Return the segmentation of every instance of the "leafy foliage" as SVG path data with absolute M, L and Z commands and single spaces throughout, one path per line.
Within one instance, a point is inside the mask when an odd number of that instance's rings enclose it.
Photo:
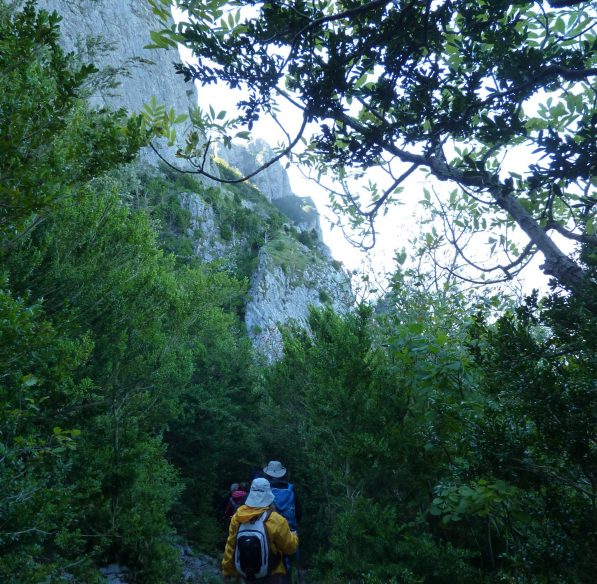
M 88 339 L 70 337 L 61 333 L 44 316 L 41 304 L 12 295 L 5 278 L 0 296 L 0 332 L 2 339 L 1 362 L 3 374 L 0 390 L 0 402 L 3 412 L 1 420 L 1 458 L 0 483 L 2 490 L 0 501 L 3 523 L 0 539 L 1 558 L 0 573 L 1 580 L 10 581 L 18 574 L 22 582 L 38 582 L 48 575 L 57 573 L 60 567 L 59 557 L 77 561 L 80 548 L 76 535 L 68 530 L 75 520 L 75 512 L 72 506 L 73 489 L 68 480 L 72 466 L 72 458 L 81 434 L 77 421 L 67 427 L 57 414 L 61 409 L 78 407 L 85 389 L 85 380 L 76 378 L 73 373 L 87 358 L 91 347 Z M 43 551 L 47 557 L 42 566 L 37 559 Z
M 31 228 L 41 220 L 40 215 L 56 202 L 73 195 L 75 189 L 104 170 L 133 157 L 143 140 L 138 119 L 125 117 L 124 112 L 89 111 L 81 102 L 82 85 L 96 69 L 90 65 L 74 66 L 72 55 L 65 55 L 59 44 L 58 14 L 44 11 L 36 12 L 33 1 L 29 0 L 22 11 L 11 17 L 9 9 L 3 2 L 0 8 L 0 131 L 0 196 L 3 202 L 0 212 L 0 230 L 3 251 L 26 228 Z
M 1 157 L 4 209 L 3 242 L 11 252 L 1 256 L 0 332 L 2 336 L 0 394 L 0 474 L 2 522 L 0 529 L 0 580 L 27 584 L 71 578 L 86 582 L 97 581 L 96 563 L 120 561 L 128 565 L 136 582 L 173 582 L 177 580 L 178 558 L 171 510 L 197 488 L 202 489 L 204 506 L 174 517 L 193 529 L 192 515 L 199 525 L 214 523 L 212 531 L 193 535 L 195 539 L 211 545 L 220 537 L 210 501 L 217 501 L 223 480 L 217 473 L 226 467 L 236 468 L 236 438 L 258 438 L 230 419 L 252 403 L 250 350 L 240 331 L 235 308 L 246 291 L 241 280 L 185 259 L 184 239 L 177 245 L 159 233 L 184 232 L 188 218 L 174 197 L 175 185 L 126 165 L 142 140 L 136 119 L 89 108 L 79 96 L 82 81 L 94 71 L 92 67 L 75 68 L 58 46 L 58 16 L 35 11 L 31 2 L 20 12 L 11 13 L 1 4 L 3 56 L 18 55 L 19 42 L 33 62 L 24 65 L 28 80 L 5 59 L 0 63 L 17 88 L 2 93 L 4 121 L 8 128 L 12 114 L 17 131 L 33 131 L 34 146 L 18 140 L 5 143 L 9 155 Z M 212 470 L 196 483 L 195 471 L 203 466 Z M 205 449 L 196 449 L 196 440 L 204 442 Z
M 271 450 L 285 453 L 291 467 L 301 470 L 296 480 L 306 500 L 307 516 L 303 530 L 304 552 L 311 557 L 324 581 L 411 582 L 534 582 L 551 578 L 564 582 L 589 582 L 595 567 L 590 549 L 595 545 L 594 489 L 595 479 L 595 325 L 585 300 L 556 296 L 540 304 L 535 300 L 489 324 L 487 307 L 446 291 L 430 294 L 402 279 L 399 287 L 385 300 L 383 312 L 376 316 L 366 306 L 342 318 L 328 310 L 311 313 L 310 334 L 297 330 L 287 332 L 284 357 L 266 376 L 267 410 L 276 414 Z
M 390 336 L 383 334 L 373 325 L 371 308 L 362 307 L 353 315 L 338 317 L 329 310 L 313 312 L 309 323 L 313 335 L 298 331 L 287 338 L 284 359 L 273 369 L 267 385 L 278 415 L 273 442 L 290 456 L 291 468 L 301 468 L 301 486 L 307 492 L 306 505 L 317 521 L 307 525 L 306 550 L 330 547 L 330 552 L 323 552 L 320 565 L 340 581 L 350 581 L 365 573 L 380 579 L 389 578 L 393 566 L 400 564 L 402 572 L 424 579 L 427 568 L 398 559 L 405 549 L 395 547 L 409 525 L 413 537 L 419 537 L 422 511 L 430 501 L 429 483 L 433 484 L 447 467 L 452 457 L 464 454 L 464 449 L 457 432 L 467 415 L 467 408 L 458 407 L 471 391 L 459 373 L 464 355 L 442 328 L 442 316 L 437 315 L 420 322 L 410 310 L 391 318 L 395 321 L 407 320 L 395 328 L 387 324 Z M 355 539 L 347 548 L 342 542 L 348 537 Z M 381 525 L 393 525 L 384 536 Z M 400 517 L 400 523 L 395 525 L 391 517 Z M 369 511 L 372 515 L 359 527 Z
M 80 430 L 76 449 L 69 458 L 69 472 L 58 484 L 71 483 L 71 523 L 60 524 L 79 534 L 79 546 L 83 546 L 81 535 L 97 538 L 90 548 L 94 555 L 116 555 L 134 562 L 147 582 L 165 553 L 172 562 L 174 552 L 162 543 L 169 530 L 166 514 L 178 492 L 176 475 L 166 462 L 159 434 L 178 411 L 180 390 L 188 382 L 193 368 L 193 350 L 188 327 L 199 325 L 202 305 L 196 299 L 205 293 L 191 273 L 182 271 L 175 275 L 172 261 L 157 248 L 155 234 L 143 214 L 131 214 L 114 193 L 98 191 L 89 186 L 87 195 L 79 197 L 79 205 L 58 207 L 5 262 L 16 294 L 29 293 L 34 298 L 44 298 L 43 313 L 68 338 L 87 337 L 90 348 L 84 364 L 64 362 L 77 383 L 61 400 L 51 399 L 54 415 L 46 408 L 40 418 L 47 424 Z M 55 487 L 42 494 L 49 504 Z
M 451 244 L 459 259 L 453 270 L 465 276 L 471 263 L 465 243 L 474 235 L 508 254 L 500 266 L 476 265 L 485 274 L 512 277 L 538 249 L 545 257 L 544 271 L 561 285 L 577 292 L 586 282 L 586 272 L 574 256 L 559 248 L 552 234 L 557 233 L 573 242 L 596 247 L 594 182 L 596 152 L 594 104 L 595 50 L 594 10 L 587 1 L 550 2 L 548 7 L 530 0 L 516 2 L 459 0 L 445 3 L 376 0 L 353 2 L 339 1 L 229 2 L 222 0 L 206 3 L 181 0 L 175 4 L 187 14 L 184 22 L 172 25 L 163 0 L 149 2 L 166 27 L 155 33 L 161 44 L 179 41 L 196 54 L 197 62 L 177 67 L 184 77 L 206 85 L 221 82 L 232 89 L 246 87 L 248 96 L 238 103 L 240 119 L 250 130 L 255 121 L 267 115 L 282 123 L 278 105 L 285 102 L 303 122 L 295 136 L 290 129 L 280 155 L 295 153 L 309 122 L 319 128 L 298 157 L 318 180 L 331 174 L 341 185 L 329 187 L 335 209 L 346 213 L 351 226 L 372 231 L 377 213 L 400 194 L 403 182 L 417 169 L 423 169 L 440 181 L 449 181 L 454 188 L 448 200 L 441 198 L 430 208 L 443 225 L 440 243 Z M 508 153 L 533 152 L 522 171 L 503 162 Z M 207 152 L 205 146 L 186 153 L 187 158 L 201 160 Z M 522 230 L 526 244 L 519 250 L 520 238 L 510 235 L 513 227 Z M 374 169 L 382 176 L 379 187 L 368 171 Z
M 484 384 L 488 397 L 486 415 L 480 422 L 476 433 L 478 461 L 471 461 L 470 474 L 491 472 L 502 486 L 500 511 L 493 516 L 501 525 L 507 549 L 503 554 L 528 578 L 543 571 L 556 574 L 562 582 L 589 581 L 596 567 L 589 549 L 595 545 L 595 495 L 594 491 L 596 462 L 594 445 L 597 399 L 595 384 L 595 319 L 587 310 L 585 302 L 567 298 L 552 298 L 542 307 L 532 300 L 513 315 L 502 318 L 495 327 L 488 327 L 483 338 L 487 345 L 478 355 L 484 370 Z

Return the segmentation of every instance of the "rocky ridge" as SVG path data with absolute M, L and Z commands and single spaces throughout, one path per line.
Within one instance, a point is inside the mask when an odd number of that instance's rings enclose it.
M 210 186 L 211 198 L 205 196 L 205 189 L 181 190 L 178 201 L 190 214 L 190 232 L 195 253 L 205 262 L 218 261 L 230 264 L 232 270 L 238 258 L 254 254 L 246 312 L 247 330 L 255 346 L 271 360 L 280 355 L 281 339 L 278 326 L 292 319 L 305 324 L 310 305 L 330 305 L 339 311 L 347 310 L 353 303 L 349 278 L 331 258 L 329 250 L 322 241 L 318 213 L 311 199 L 293 194 L 286 170 L 278 163 L 251 179 L 251 185 L 237 188 L 222 186 L 217 193 Z M 144 47 L 150 43 L 150 30 L 159 26 L 147 3 L 136 0 L 40 0 L 38 7 L 57 11 L 62 17 L 61 29 L 66 49 L 75 52 L 85 61 L 92 61 L 101 71 L 104 79 L 118 80 L 119 84 L 107 83 L 95 89 L 90 99 L 94 106 L 125 107 L 130 112 L 139 112 L 152 97 L 181 114 L 196 104 L 196 90 L 174 74 L 172 63 L 181 59 L 175 50 L 149 50 Z M 217 154 L 241 173 L 251 172 L 273 153 L 264 141 L 258 140 L 246 145 L 220 150 Z M 159 169 L 159 158 L 147 149 L 141 159 Z M 162 143 L 157 145 L 163 156 L 171 159 L 173 150 Z M 253 239 L 247 237 L 246 226 L 251 223 Z M 214 164 L 211 169 L 215 174 L 219 170 Z
M 297 196 L 292 190 L 287 172 L 280 163 L 276 163 L 261 172 L 250 179 L 251 183 L 261 192 L 263 196 L 291 220 L 292 224 L 301 232 L 314 230 L 321 241 L 323 236 L 321 230 L 319 213 L 312 199 L 307 196 Z M 226 161 L 230 166 L 235 168 L 244 176 L 251 174 L 261 166 L 273 158 L 275 154 L 271 146 L 261 139 L 257 139 L 245 144 L 232 144 L 231 148 L 221 148 L 217 149 L 217 155 Z

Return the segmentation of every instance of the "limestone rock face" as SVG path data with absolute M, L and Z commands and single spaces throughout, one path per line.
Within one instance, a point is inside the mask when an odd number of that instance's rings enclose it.
M 233 144 L 231 148 L 219 147 L 216 154 L 231 166 L 238 169 L 245 176 L 253 172 L 275 155 L 271 147 L 261 138 L 244 145 Z M 287 173 L 279 163 L 276 163 L 250 179 L 253 184 L 257 187 L 270 202 L 286 197 L 296 197 L 292 191 Z
M 292 321 L 303 326 L 306 325 L 310 306 L 319 307 L 330 306 L 337 312 L 342 313 L 348 311 L 354 304 L 354 295 L 351 288 L 350 280 L 345 272 L 301 244 L 292 242 L 287 245 L 295 247 L 286 261 L 280 263 L 275 247 L 279 241 L 270 246 L 265 246 L 260 250 L 258 266 L 252 277 L 245 319 L 247 330 L 254 346 L 271 362 L 282 356 L 282 338 L 279 327 Z
M 205 261 L 208 262 L 224 257 L 229 250 L 229 246 L 224 243 L 221 236 L 221 231 L 214 211 L 197 193 L 181 193 L 180 198 L 180 203 L 183 208 L 188 210 L 190 214 L 190 233 L 188 234 L 194 242 L 194 252 Z
M 102 87 L 95 91 L 90 99 L 92 105 L 98 107 L 107 106 L 114 109 L 123 107 L 130 113 L 139 113 L 154 95 L 157 103 L 166 105 L 167 109 L 173 108 L 179 114 L 188 112 L 190 106 L 195 106 L 197 102 L 196 90 L 193 85 L 184 82 L 180 76 L 175 74 L 172 62 L 180 62 L 180 57 L 176 49 L 147 49 L 143 47 L 151 43 L 150 31 L 161 27 L 145 0 L 39 0 L 38 8 L 58 12 L 63 19 L 60 25 L 65 49 L 80 56 L 83 62 L 92 62 L 104 77 L 113 74 L 120 85 L 116 87 Z M 155 147 L 169 160 L 173 160 L 174 147 L 169 147 L 162 141 L 155 140 Z M 145 161 L 156 164 L 159 158 L 147 148 L 141 155 Z
M 309 248 L 289 235 L 275 238 L 260 249 L 257 267 L 251 276 L 249 295 L 245 315 L 245 324 L 254 346 L 270 361 L 280 358 L 282 349 L 282 338 L 279 327 L 291 321 L 306 326 L 310 306 L 330 305 L 338 312 L 346 312 L 355 304 L 349 277 L 332 258 L 329 248 L 323 242 L 318 212 L 312 199 L 298 196 L 291 190 L 287 171 L 277 162 L 250 180 L 266 199 L 288 219 L 287 228 L 300 233 L 299 239 L 308 242 Z M 273 157 L 272 149 L 261 139 L 248 143 L 247 149 L 236 145 L 229 149 L 220 149 L 217 155 L 245 176 Z
M 83 58 L 88 59 L 100 69 L 108 67 L 124 72 L 120 78 L 121 86 L 112 90 L 104 89 L 93 97 L 95 104 L 126 108 L 131 112 L 138 112 L 153 94 L 159 102 L 168 104 L 180 111 L 187 111 L 190 104 L 196 102 L 196 93 L 193 85 L 185 84 L 179 76 L 175 76 L 172 63 L 181 60 L 176 49 L 144 49 L 150 42 L 150 30 L 159 28 L 159 24 L 147 2 L 138 0 L 39 0 L 38 7 L 56 11 L 62 16 L 61 29 L 66 50 L 82 53 Z M 95 54 L 95 49 L 88 53 L 88 49 L 95 39 L 106 45 L 103 54 Z
M 318 238 L 322 241 L 322 233 L 319 214 L 313 201 L 310 197 L 297 195 L 293 191 L 286 171 L 280 162 L 276 162 L 249 180 L 266 198 L 270 202 L 291 220 L 292 225 L 300 232 L 314 230 Z M 231 148 L 218 148 L 217 155 L 246 177 L 275 156 L 271 147 L 263 139 L 257 139 L 245 145 L 233 144 Z

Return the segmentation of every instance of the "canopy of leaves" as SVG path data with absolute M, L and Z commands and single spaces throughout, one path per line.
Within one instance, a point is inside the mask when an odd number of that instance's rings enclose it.
M 32 1 L 27 1 L 22 11 L 13 16 L 5 3 L 0 4 L 0 150 L 0 231 L 3 253 L 13 239 L 42 220 L 42 216 L 55 202 L 72 195 L 73 189 L 114 164 L 132 159 L 141 144 L 140 120 L 134 117 L 127 119 L 123 112 L 90 111 L 83 106 L 84 83 L 96 71 L 92 65 L 75 66 L 73 56 L 65 54 L 59 43 L 59 17 L 56 13 L 36 12 Z
M 36 10 L 29 1 L 22 11 L 12 11 L 0 3 L 1 175 L 0 334 L 0 581 L 27 584 L 68 580 L 98 582 L 97 564 L 118 561 L 128 564 L 133 581 L 161 584 L 178 580 L 178 553 L 174 545 L 174 521 L 181 521 L 196 541 L 213 545 L 221 535 L 214 508 L 229 477 L 222 474 L 248 472 L 248 463 L 237 462 L 237 440 L 245 442 L 247 457 L 254 456 L 259 433 L 235 421 L 241 405 L 252 404 L 250 347 L 240 332 L 237 312 L 245 291 L 244 281 L 186 259 L 183 236 L 178 247 L 162 235 L 173 230 L 183 231 L 184 212 L 159 180 L 123 164 L 135 156 L 142 137 L 138 122 L 123 113 L 89 109 L 83 98 L 83 82 L 94 68 L 77 69 L 59 47 L 58 15 Z M 195 495 L 200 488 L 203 506 L 192 507 Z M 196 521 L 204 528 L 199 536 L 193 528 Z
M 538 249 L 545 257 L 544 271 L 566 287 L 576 290 L 587 282 L 579 262 L 555 244 L 553 233 L 595 247 L 595 200 L 593 179 L 597 157 L 594 79 L 596 75 L 594 13 L 588 2 L 545 2 L 498 0 L 409 1 L 253 1 L 199 3 L 181 0 L 175 4 L 187 13 L 187 20 L 155 34 L 164 42 L 180 41 L 194 52 L 198 62 L 178 68 L 186 77 L 207 85 L 221 80 L 231 88 L 245 88 L 249 96 L 237 105 L 248 128 L 262 115 L 276 115 L 276 104 L 287 102 L 305 122 L 318 123 L 319 129 L 300 158 L 321 177 L 331 171 L 342 182 L 376 167 L 387 175 L 384 189 L 371 188 L 372 205 L 365 209 L 350 183 L 336 193 L 337 210 L 348 210 L 354 224 L 372 228 L 375 215 L 416 168 L 425 169 L 440 181 L 450 181 L 460 194 L 438 213 L 453 220 L 457 210 L 467 217 L 463 232 L 487 234 L 490 225 L 503 234 L 515 226 L 524 232 L 529 245 L 519 252 L 508 237 L 498 240 L 513 257 L 498 268 L 509 277 Z M 533 152 L 523 173 L 515 174 L 502 160 L 514 147 Z M 463 246 L 458 225 L 443 236 L 455 246 Z M 150 2 L 162 17 L 164 0 Z M 292 150 L 299 138 L 289 138 L 286 154 Z

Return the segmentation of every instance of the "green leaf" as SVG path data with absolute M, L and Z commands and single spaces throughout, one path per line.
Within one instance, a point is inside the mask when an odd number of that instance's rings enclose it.
M 356 82 L 355 82 L 354 86 L 357 90 L 359 88 L 367 82 L 368 77 L 368 73 L 364 73 L 364 74 L 360 76 Z
M 564 21 L 562 17 L 558 17 L 555 22 L 554 24 L 553 22 L 552 29 L 557 33 L 563 35 L 565 32 L 566 26 Z
M 35 375 L 31 374 L 29 374 L 24 376 L 22 381 L 23 385 L 27 387 L 31 387 L 38 384 L 38 379 Z

